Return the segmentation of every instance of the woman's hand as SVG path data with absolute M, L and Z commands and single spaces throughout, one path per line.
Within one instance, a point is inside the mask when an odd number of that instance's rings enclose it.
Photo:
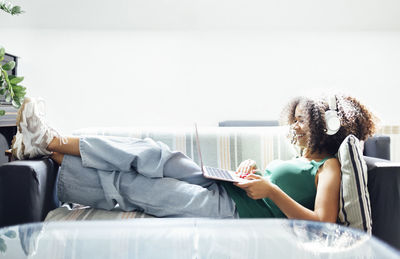
M 244 178 L 250 174 L 255 172 L 257 168 L 256 162 L 254 160 L 248 159 L 240 163 L 239 167 L 236 170 L 236 172 L 240 178 Z
M 270 196 L 274 186 L 269 180 L 265 178 L 255 174 L 249 174 L 245 179 L 249 180 L 248 182 L 244 182 L 234 183 L 234 185 L 244 190 L 250 198 L 255 199 L 259 199 L 266 198 Z

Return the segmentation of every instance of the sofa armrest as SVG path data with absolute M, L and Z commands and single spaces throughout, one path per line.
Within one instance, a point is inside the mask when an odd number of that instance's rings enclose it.
M 58 207 L 58 203 L 54 198 L 54 190 L 58 169 L 58 165 L 50 159 L 41 159 L 39 160 L 29 160 L 15 161 L 3 164 L 0 168 L 0 226 L 4 226 L 32 222 L 42 221 L 50 210 Z
M 398 249 L 400 249 L 400 170 L 400 163 L 392 162 L 388 160 L 369 157 L 364 157 L 368 167 L 368 188 L 371 202 L 372 218 L 373 222 L 372 231 L 374 235 L 387 242 Z

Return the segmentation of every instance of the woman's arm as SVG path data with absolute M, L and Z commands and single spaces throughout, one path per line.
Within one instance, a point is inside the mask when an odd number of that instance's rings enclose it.
M 279 187 L 273 184 L 266 179 L 256 175 L 249 175 L 246 179 L 253 180 L 246 183 L 236 183 L 235 185 L 245 190 L 249 197 L 255 199 L 268 198 L 272 200 L 288 218 L 330 222 L 336 222 L 338 214 L 340 182 L 340 164 L 337 159 L 328 159 L 320 169 L 318 175 L 318 181 L 317 190 L 314 208 L 314 211 L 308 209 L 298 203 L 281 190 Z

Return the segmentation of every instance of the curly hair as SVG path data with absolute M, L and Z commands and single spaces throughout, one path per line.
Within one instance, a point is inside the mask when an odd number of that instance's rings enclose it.
M 337 153 L 340 145 L 346 137 L 351 134 L 355 136 L 360 140 L 365 140 L 376 132 L 376 125 L 378 118 L 371 113 L 366 107 L 353 97 L 340 95 L 335 95 L 337 102 L 337 111 L 341 124 L 339 131 L 333 135 L 326 134 L 326 124 L 324 119 L 325 113 L 329 108 L 327 98 L 322 97 L 317 99 L 313 99 L 305 97 L 296 97 L 289 102 L 282 111 L 280 120 L 283 125 L 293 125 L 295 122 L 295 110 L 300 105 L 306 113 L 304 118 L 309 129 L 309 135 L 307 147 L 312 153 L 319 152 L 319 153 L 326 152 L 333 155 Z M 288 136 L 295 140 L 295 132 L 291 131 Z

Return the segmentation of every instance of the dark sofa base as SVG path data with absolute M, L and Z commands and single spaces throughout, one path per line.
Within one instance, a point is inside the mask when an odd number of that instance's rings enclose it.
M 372 230 L 373 235 L 394 246 L 398 249 L 400 249 L 400 167 L 399 163 L 394 163 L 387 160 L 369 157 L 365 157 L 368 167 L 368 188 L 370 196 L 373 223 Z

